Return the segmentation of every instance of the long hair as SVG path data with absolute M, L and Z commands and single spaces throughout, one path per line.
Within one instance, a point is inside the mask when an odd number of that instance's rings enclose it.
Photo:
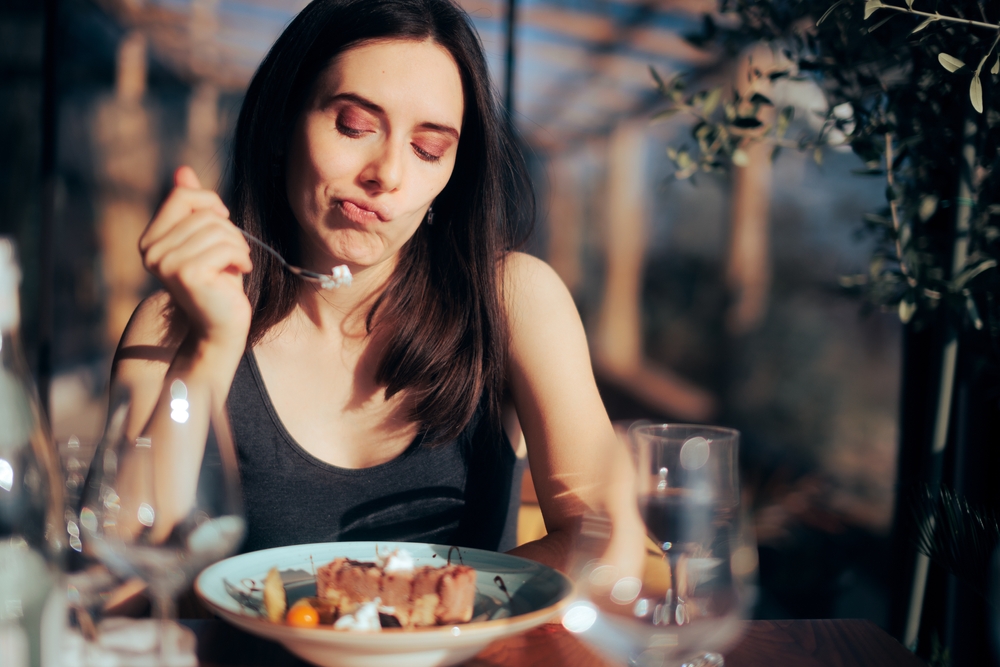
M 232 171 L 232 207 L 234 222 L 295 262 L 300 257 L 299 228 L 286 197 L 285 166 L 290 137 L 318 76 L 339 53 L 367 41 L 382 39 L 431 39 L 452 54 L 461 75 L 465 100 L 464 118 L 452 177 L 434 202 L 433 225 L 423 223 L 400 251 L 398 266 L 365 318 L 368 331 L 384 342 L 375 378 L 388 397 L 405 390 L 413 397 L 410 419 L 421 424 L 428 442 L 441 442 L 457 436 L 473 417 L 482 398 L 486 400 L 488 418 L 498 421 L 510 333 L 503 303 L 502 262 L 506 253 L 521 243 L 534 221 L 534 198 L 521 152 L 491 84 L 482 46 L 467 15 L 450 0 L 314 0 L 290 23 L 262 62 L 247 90 L 235 132 Z M 293 310 L 299 285 L 271 256 L 252 246 L 253 271 L 246 278 L 246 289 L 253 311 L 248 345 L 252 345 Z

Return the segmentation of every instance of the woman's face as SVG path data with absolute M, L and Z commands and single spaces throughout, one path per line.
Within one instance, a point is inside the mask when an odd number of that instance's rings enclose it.
M 364 43 L 340 54 L 320 76 L 293 133 L 287 164 L 287 194 L 292 210 L 303 229 L 303 261 L 306 266 L 326 273 L 334 265 L 345 263 L 359 270 L 390 260 L 392 266 L 401 246 L 413 235 L 433 200 L 447 184 L 454 166 L 464 111 L 463 86 L 457 65 L 448 51 L 432 41 L 388 40 Z

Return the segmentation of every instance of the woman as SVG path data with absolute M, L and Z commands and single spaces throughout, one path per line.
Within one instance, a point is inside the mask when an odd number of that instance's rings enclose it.
M 572 299 L 552 270 L 539 260 L 513 251 L 515 236 L 533 217 L 532 197 L 523 164 L 494 97 L 482 49 L 466 15 L 449 0 L 315 0 L 289 25 L 260 66 L 247 92 L 235 135 L 233 212 L 184 166 L 175 174 L 175 186 L 139 242 L 145 266 L 166 288 L 139 306 L 119 346 L 113 376 L 134 391 L 129 434 L 155 433 L 167 422 L 172 381 L 182 379 L 194 408 L 227 393 L 240 461 L 248 523 L 247 549 L 318 540 L 355 539 L 434 541 L 496 549 L 502 547 L 514 458 L 500 424 L 504 401 L 517 411 L 548 536 L 512 552 L 561 568 L 580 515 L 599 500 L 604 452 L 615 439 L 592 375 L 584 333 Z M 293 263 L 324 274 L 342 263 L 355 275 L 352 286 L 327 292 L 282 270 L 274 259 L 247 244 L 237 226 L 263 239 Z M 183 442 L 158 447 L 157 473 L 169 489 L 190 477 L 202 454 Z

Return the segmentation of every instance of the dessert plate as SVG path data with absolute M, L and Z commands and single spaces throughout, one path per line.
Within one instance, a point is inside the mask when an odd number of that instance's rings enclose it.
M 570 601 L 573 585 L 565 575 L 533 561 L 501 553 L 429 544 L 385 542 L 343 542 L 288 546 L 247 553 L 223 560 L 205 569 L 195 581 L 196 593 L 209 609 L 227 621 L 248 632 L 280 643 L 295 655 L 323 667 L 384 667 L 399 665 L 426 667 L 454 665 L 478 654 L 489 642 L 523 632 L 551 619 Z M 267 571 L 274 566 L 281 572 L 290 604 L 297 598 L 315 594 L 314 570 L 338 557 L 370 562 L 376 561 L 376 549 L 383 557 L 396 548 L 406 549 L 414 558 L 415 566 L 442 566 L 449 561 L 473 567 L 477 573 L 477 592 L 472 623 L 406 630 L 395 628 L 372 632 L 335 630 L 328 626 L 306 629 L 270 622 L 261 613 L 261 591 Z

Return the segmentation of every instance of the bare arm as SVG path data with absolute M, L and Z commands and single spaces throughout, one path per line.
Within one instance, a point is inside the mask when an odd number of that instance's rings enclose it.
M 211 409 L 221 409 L 246 343 L 251 309 L 242 288 L 242 273 L 251 270 L 247 245 L 228 218 L 228 213 L 215 193 L 201 189 L 194 175 L 181 169 L 176 178 L 177 186 L 150 224 L 139 243 L 145 265 L 168 289 L 145 300 L 133 315 L 116 353 L 111 381 L 126 385 L 132 392 L 132 405 L 125 433 L 131 439 L 144 434 L 152 439 L 156 478 L 157 532 L 168 532 L 175 521 L 182 519 L 193 501 Z M 183 422 L 171 417 L 171 387 L 177 379 L 184 385 L 189 418 Z
M 637 508 L 623 478 L 613 483 L 608 470 L 622 464 L 621 451 L 595 383 L 583 327 L 569 292 L 552 269 L 542 261 L 523 254 L 513 254 L 507 259 L 505 284 L 511 334 L 508 381 L 527 445 L 529 462 L 548 536 L 517 548 L 511 552 L 562 569 L 567 567 L 581 518 L 590 509 L 606 508 L 617 531 L 636 530 L 640 524 Z

